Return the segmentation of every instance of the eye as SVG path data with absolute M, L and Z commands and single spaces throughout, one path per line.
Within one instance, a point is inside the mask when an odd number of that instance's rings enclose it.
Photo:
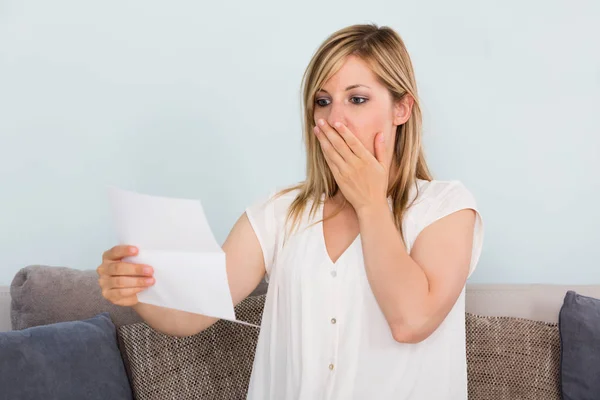
M 365 103 L 368 99 L 363 97 L 352 96 L 350 100 L 353 104 L 357 105 Z
M 324 107 L 330 104 L 328 99 L 320 98 L 316 100 L 315 103 L 318 107 Z

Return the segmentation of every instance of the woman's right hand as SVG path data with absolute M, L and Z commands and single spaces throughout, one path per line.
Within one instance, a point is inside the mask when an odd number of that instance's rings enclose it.
M 102 257 L 102 264 L 96 269 L 99 277 L 99 284 L 102 290 L 102 295 L 113 304 L 123 306 L 135 306 L 138 302 L 137 294 L 155 283 L 152 266 L 123 262 L 122 259 L 126 257 L 135 256 L 138 251 L 136 247 L 124 245 L 119 245 L 105 252 Z

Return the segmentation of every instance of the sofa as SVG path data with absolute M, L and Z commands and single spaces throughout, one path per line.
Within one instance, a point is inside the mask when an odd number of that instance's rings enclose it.
M 79 270 L 63 267 L 29 266 L 20 270 L 15 276 L 10 287 L 0 287 L 0 333 L 0 357 L 0 373 L 17 374 L 12 378 L 0 379 L 6 387 L 0 387 L 0 400 L 12 396 L 19 399 L 58 398 L 26 388 L 44 379 L 44 371 L 53 372 L 49 382 L 39 390 L 62 390 L 61 399 L 81 386 L 82 393 L 92 393 L 98 387 L 85 387 L 91 380 L 106 393 L 86 396 L 80 398 L 118 398 L 107 394 L 115 387 L 113 380 L 120 380 L 121 398 L 142 399 L 244 399 L 247 390 L 258 332 L 257 328 L 222 320 L 205 331 L 193 336 L 182 338 L 170 337 L 155 331 L 143 322 L 132 309 L 113 305 L 102 298 L 94 270 Z M 600 297 L 600 285 L 579 286 L 522 284 L 518 285 L 468 284 L 466 290 L 466 342 L 470 399 L 561 399 L 569 396 L 562 396 L 563 360 L 559 319 L 566 304 L 567 293 L 594 301 Z M 263 281 L 248 298 L 236 307 L 236 318 L 259 325 L 267 286 Z M 56 347 L 52 342 L 41 350 L 35 346 L 36 359 L 16 346 L 26 346 L 25 341 L 54 340 L 69 329 L 80 329 L 73 340 Z M 92 324 L 90 336 L 102 330 L 110 333 L 80 346 L 79 342 L 85 331 L 84 320 Z M 15 373 L 2 357 L 3 343 L 13 360 L 22 371 Z M 77 358 L 79 353 L 84 354 L 75 371 L 69 368 L 69 357 Z M 60 361 L 52 359 L 45 369 L 36 364 L 46 362 L 54 351 Z M 113 363 L 107 376 L 103 375 L 103 363 Z M 69 375 L 63 379 L 59 368 L 67 368 Z M 2 339 L 3 335 L 17 335 L 26 332 L 17 338 Z M 579 344 L 571 345 L 577 352 L 584 348 Z M 55 329 L 45 337 L 43 329 Z M 21 377 L 37 374 L 35 380 Z M 572 353 L 576 359 L 586 356 Z M 582 328 L 578 326 L 575 334 L 582 332 Z M 120 358 L 115 365 L 115 353 Z

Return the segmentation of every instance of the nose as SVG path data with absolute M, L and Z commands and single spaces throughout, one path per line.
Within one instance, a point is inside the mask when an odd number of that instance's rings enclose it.
M 332 102 L 329 108 L 329 113 L 326 118 L 329 125 L 332 126 L 336 122 L 340 122 L 347 126 L 345 114 L 346 110 L 345 111 L 344 105 L 337 102 Z

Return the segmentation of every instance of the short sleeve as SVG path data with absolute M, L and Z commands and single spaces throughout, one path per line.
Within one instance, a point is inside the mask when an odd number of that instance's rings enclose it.
M 260 199 L 246 209 L 245 211 L 251 225 L 257 237 L 261 247 L 264 259 L 267 278 L 270 274 L 275 257 L 277 238 L 277 219 L 275 213 L 275 198 L 274 200 L 275 190 L 268 196 Z
M 476 218 L 474 230 L 471 260 L 469 272 L 468 276 L 470 277 L 476 267 L 480 257 L 482 249 L 484 232 L 483 223 L 475 198 L 469 190 L 460 182 L 456 181 L 452 181 L 441 187 L 436 188 L 439 192 L 435 194 L 423 219 L 422 229 L 438 220 L 455 212 L 465 209 L 473 209 L 476 213 Z

